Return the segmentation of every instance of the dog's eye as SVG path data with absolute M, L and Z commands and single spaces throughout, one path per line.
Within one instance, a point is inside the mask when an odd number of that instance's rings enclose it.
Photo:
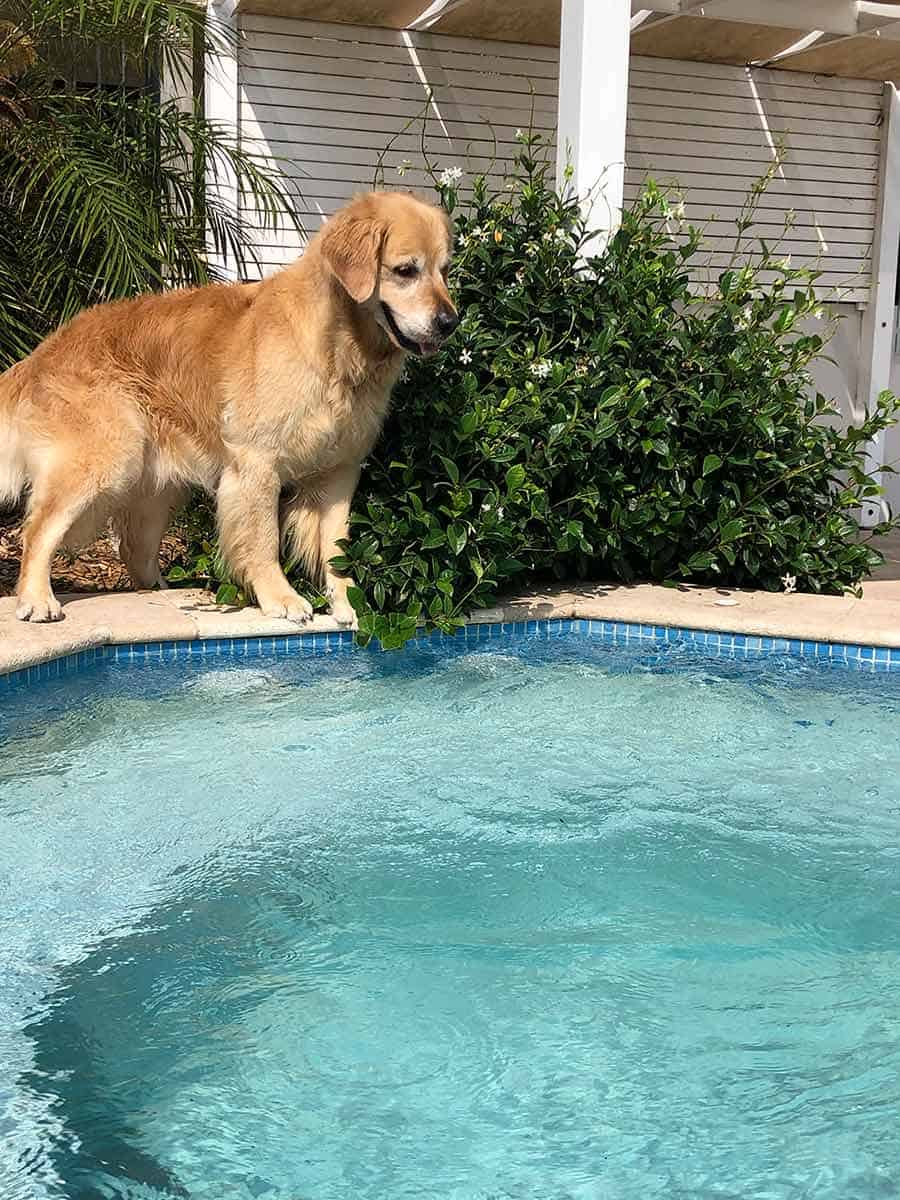
M 414 263 L 404 263 L 393 268 L 394 274 L 405 279 L 411 279 L 416 277 L 419 273 L 419 267 Z

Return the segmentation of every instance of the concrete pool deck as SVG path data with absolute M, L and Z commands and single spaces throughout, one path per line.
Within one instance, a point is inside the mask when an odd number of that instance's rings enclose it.
M 601 584 L 531 590 L 509 598 L 496 607 L 472 614 L 471 622 L 511 622 L 529 619 L 580 618 L 869 646 L 900 647 L 900 532 L 881 542 L 887 561 L 864 585 L 862 598 L 795 594 L 789 595 L 713 587 Z M 57 623 L 36 625 L 15 620 L 15 598 L 0 598 L 0 675 L 102 645 L 170 641 L 277 636 L 338 629 L 333 619 L 324 615 L 301 627 L 282 619 L 265 618 L 256 608 L 236 609 L 216 606 L 209 594 L 197 589 L 171 589 L 164 591 L 61 596 L 65 618 Z

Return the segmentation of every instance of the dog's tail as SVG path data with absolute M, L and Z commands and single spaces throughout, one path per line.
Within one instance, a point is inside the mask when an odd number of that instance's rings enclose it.
M 299 493 L 291 496 L 282 502 L 280 518 L 282 551 L 288 561 L 302 565 L 307 576 L 313 583 L 320 583 L 324 570 L 319 543 L 320 525 L 316 497 Z
M 27 484 L 25 456 L 20 432 L 17 427 L 17 413 L 25 391 L 23 363 L 18 363 L 0 376 L 0 509 L 14 505 L 19 499 Z

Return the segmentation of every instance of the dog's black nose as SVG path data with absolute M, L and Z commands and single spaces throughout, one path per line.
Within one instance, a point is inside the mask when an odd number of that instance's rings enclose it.
M 434 319 L 434 326 L 438 333 L 443 337 L 447 337 L 456 329 L 459 324 L 459 316 L 453 309 L 441 309 L 436 315 Z

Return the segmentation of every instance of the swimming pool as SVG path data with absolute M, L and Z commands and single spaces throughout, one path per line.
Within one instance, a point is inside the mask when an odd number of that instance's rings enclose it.
M 0 1195 L 4 1200 L 214 1198 L 289 1200 L 460 1200 L 741 1197 L 866 1199 L 900 1192 L 900 678 L 787 658 L 716 660 L 683 645 L 615 647 L 571 635 L 497 637 L 481 643 L 429 643 L 400 655 L 342 652 L 284 659 L 126 660 L 4 697 L 0 749 Z

